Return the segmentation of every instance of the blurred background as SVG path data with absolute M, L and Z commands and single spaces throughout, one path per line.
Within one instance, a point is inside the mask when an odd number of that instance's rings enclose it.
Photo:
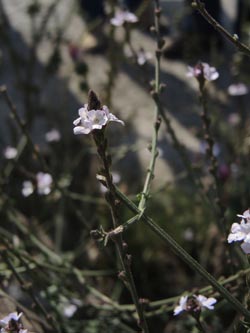
M 115 124 L 110 125 L 107 132 L 113 163 L 113 176 L 118 188 L 136 202 L 142 189 L 149 161 L 155 105 L 150 93 L 154 76 L 155 35 L 150 28 L 154 23 L 153 1 L 128 1 L 0 0 L 0 83 L 6 87 L 11 103 L 1 94 L 0 102 L 1 220 L 0 232 L 2 260 L 0 264 L 2 305 L 0 311 L 4 315 L 17 308 L 24 312 L 31 332 L 55 332 L 52 322 L 56 321 L 61 332 L 137 332 L 136 319 L 130 296 L 123 284 L 117 277 L 117 265 L 113 243 L 106 245 L 91 238 L 90 231 L 101 227 L 105 230 L 111 230 L 110 212 L 104 198 L 105 191 L 96 178 L 100 165 L 94 144 L 89 136 L 74 136 L 72 123 L 78 116 L 78 110 L 87 100 L 88 89 L 93 89 L 112 112 L 125 122 L 125 127 Z M 207 25 L 201 16 L 192 10 L 189 2 L 178 0 L 160 1 L 163 11 L 160 23 L 161 33 L 165 40 L 161 63 L 161 80 L 166 86 L 161 95 L 161 101 L 176 138 L 185 151 L 196 178 L 201 180 L 208 201 L 204 201 L 189 172 L 168 126 L 163 121 L 159 135 L 159 153 L 147 212 L 192 255 L 217 278 L 231 274 L 246 265 L 245 259 L 227 263 L 225 237 L 217 228 L 218 215 L 213 205 L 214 193 L 214 181 L 209 172 L 210 161 L 206 158 L 206 144 L 201 123 L 198 85 L 196 80 L 187 76 L 187 66 L 193 66 L 199 61 L 207 62 L 219 72 L 219 79 L 207 85 L 207 102 L 214 144 L 214 151 L 218 164 L 218 177 L 221 189 L 221 200 L 225 209 L 225 229 L 228 233 L 237 216 L 249 207 L 249 182 L 248 165 L 250 144 L 249 137 L 249 59 Z M 142 224 L 138 223 L 126 232 L 125 239 L 133 258 L 132 267 L 140 296 L 151 302 L 180 295 L 186 290 L 191 291 L 206 285 L 204 281 L 177 257 Z M 243 1 L 206 1 L 208 11 L 233 34 L 249 46 L 249 4 Z M 191 318 L 172 318 L 174 301 L 149 307 L 149 324 L 152 332 L 195 332 Z M 219 315 L 209 318 L 214 332 L 220 332 L 230 326 L 235 314 L 224 304 L 217 310 Z M 118 7 L 129 10 L 138 16 L 138 22 L 114 27 L 110 22 Z M 50 173 L 47 190 L 39 192 L 38 172 Z M 133 215 L 121 205 L 121 220 L 124 222 Z M 22 128 L 18 125 L 17 116 L 25 123 Z M 116 307 L 116 302 L 128 306 L 123 308 Z M 51 321 L 46 318 L 45 313 L 54 317 Z

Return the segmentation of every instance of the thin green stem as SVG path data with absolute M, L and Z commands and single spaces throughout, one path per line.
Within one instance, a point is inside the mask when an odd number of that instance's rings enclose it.
M 201 275 L 209 284 L 213 286 L 215 290 L 219 292 L 225 299 L 227 299 L 234 309 L 242 314 L 248 319 L 250 319 L 250 312 L 224 287 L 209 273 L 191 256 L 164 230 L 155 223 L 153 219 L 149 217 L 144 213 L 142 214 L 138 207 L 116 188 L 117 195 L 120 199 L 130 210 L 136 214 L 141 214 L 141 219 L 145 222 L 146 225 L 166 243 L 171 247 L 172 251 L 184 261 L 188 264 L 188 266 Z
M 140 201 L 138 205 L 139 210 L 142 211 L 146 208 L 146 203 L 149 196 L 150 188 L 151 183 L 154 177 L 154 173 L 155 165 L 158 153 L 157 154 L 157 149 L 158 133 L 160 126 L 161 119 L 159 117 L 160 113 L 159 110 L 159 105 L 156 103 L 154 119 L 154 127 L 152 135 L 151 148 L 150 146 L 151 152 L 151 157 L 142 193 L 141 192 L 141 197 Z M 154 90 L 152 94 L 154 96 L 159 96 L 160 92 L 160 63 L 162 52 L 162 42 L 160 34 L 159 25 L 159 21 L 161 10 L 159 5 L 159 1 L 155 1 L 155 11 L 154 9 L 155 17 L 155 28 L 156 40 L 155 63 L 155 77 Z

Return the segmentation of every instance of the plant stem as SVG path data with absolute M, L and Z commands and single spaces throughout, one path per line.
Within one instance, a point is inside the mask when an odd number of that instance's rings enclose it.
M 193 1 L 192 2 L 192 7 L 198 11 L 205 19 L 209 24 L 213 26 L 213 28 L 219 32 L 228 40 L 239 49 L 239 51 L 243 52 L 246 56 L 250 57 L 250 48 L 243 43 L 239 41 L 239 39 L 237 35 L 232 35 L 222 26 L 208 13 L 203 2 L 199 0 L 195 0 Z
M 135 204 L 116 188 L 117 195 L 120 199 L 130 210 L 136 214 L 139 214 L 141 218 L 150 229 L 156 234 L 166 243 L 171 247 L 172 251 L 184 261 L 188 264 L 188 266 L 198 273 L 211 285 L 231 304 L 234 309 L 244 315 L 248 319 L 250 319 L 250 312 L 225 288 L 209 273 L 190 255 L 164 230 L 155 223 L 153 219 L 149 217 L 144 213 L 141 212 Z
M 146 202 L 149 196 L 150 186 L 152 181 L 154 177 L 154 171 L 155 167 L 156 159 L 158 155 L 157 149 L 158 133 L 160 126 L 161 121 L 160 116 L 159 109 L 159 105 L 156 103 L 155 111 L 154 128 L 152 136 L 151 147 L 150 146 L 151 152 L 151 157 L 143 189 L 140 201 L 138 205 L 139 210 L 142 211 L 146 208 Z M 156 46 L 155 57 L 155 75 L 154 90 L 152 95 L 158 97 L 160 93 L 160 63 L 162 52 L 162 46 L 163 46 L 160 34 L 159 25 L 159 21 L 161 10 L 159 5 L 159 1 L 155 0 L 155 8 L 154 12 L 155 22 Z
M 120 272 L 120 276 L 129 290 L 137 312 L 139 320 L 138 324 L 141 328 L 143 333 L 149 333 L 147 322 L 145 317 L 142 304 L 140 302 L 131 269 L 131 256 L 128 254 L 122 238 L 122 232 L 112 237 L 115 244 L 118 255 L 122 268 L 122 272 Z M 111 157 L 107 153 L 107 141 L 102 131 L 97 133 L 93 134 L 99 156 L 103 164 L 103 169 L 102 171 L 105 178 L 108 191 L 106 198 L 110 208 L 113 223 L 113 227 L 116 228 L 120 225 L 117 208 L 118 203 L 117 197 L 110 170 L 111 164 Z

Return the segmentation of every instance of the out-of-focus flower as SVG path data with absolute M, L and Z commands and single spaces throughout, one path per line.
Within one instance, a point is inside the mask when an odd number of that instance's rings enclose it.
M 200 144 L 200 150 L 201 154 L 206 154 L 206 151 L 208 147 L 208 143 L 205 141 L 201 141 Z M 215 157 L 219 156 L 219 155 L 221 151 L 220 147 L 218 143 L 215 143 L 213 146 L 213 154 Z
M 68 304 L 64 306 L 63 312 L 64 316 L 68 318 L 71 318 L 77 310 L 77 306 L 74 304 Z
M 47 195 L 51 192 L 51 188 L 53 180 L 51 175 L 47 173 L 40 172 L 36 175 L 37 185 L 37 190 L 38 194 L 43 195 Z
M 1 324 L 7 325 L 9 322 L 9 321 L 13 320 L 15 321 L 19 321 L 19 320 L 23 313 L 22 312 L 18 314 L 17 312 L 12 312 L 14 313 L 11 313 L 6 316 L 2 319 L 0 321 Z
M 250 252 L 250 210 L 248 209 L 242 214 L 244 215 L 236 215 L 242 219 L 240 223 L 233 223 L 231 227 L 231 231 L 228 237 L 228 243 L 230 243 L 238 241 L 242 241 L 241 247 L 243 251 L 247 254 L 249 254 Z
M 114 17 L 110 19 L 110 23 L 115 26 L 121 26 L 125 23 L 134 23 L 138 22 L 138 19 L 136 15 L 128 11 L 117 10 Z
M 187 241 L 193 241 L 194 239 L 194 234 L 193 230 L 189 227 L 184 231 L 183 236 L 183 238 Z
M 180 299 L 179 304 L 174 310 L 174 314 L 175 316 L 179 314 L 184 311 L 192 312 L 196 312 L 200 311 L 205 308 L 212 310 L 214 309 L 214 304 L 218 301 L 214 298 L 208 298 L 202 295 L 198 295 L 198 296 L 195 295 L 190 297 L 186 296 L 182 296 Z
M 187 78 L 188 77 L 194 77 L 198 79 L 198 78 L 203 76 L 207 81 L 212 81 L 216 80 L 219 76 L 219 74 L 216 69 L 217 68 L 213 67 L 206 63 L 202 62 L 201 62 L 194 66 L 195 67 L 188 66 Z
M 109 122 L 113 121 L 118 122 L 124 125 L 124 122 L 120 120 L 110 112 L 106 105 L 101 108 L 103 109 L 97 110 L 88 110 L 88 106 L 86 103 L 83 107 L 78 110 L 79 117 L 72 123 L 76 126 L 74 129 L 74 134 L 88 134 L 92 131 L 98 129 L 102 129 L 102 127 L 106 125 Z
M 241 119 L 239 114 L 237 113 L 231 113 L 228 118 L 228 120 L 229 124 L 233 126 L 237 126 L 240 122 Z
M 32 182 L 27 180 L 23 182 L 22 187 L 22 191 L 21 189 L 23 196 L 27 197 L 33 193 L 34 191 L 34 187 Z
M 17 149 L 11 146 L 7 146 L 4 150 L 4 157 L 7 159 L 14 159 L 17 155 L 18 152 Z
M 51 175 L 47 173 L 40 172 L 36 174 L 36 183 L 37 193 L 40 195 L 48 195 L 51 191 L 52 184 L 53 180 Z M 35 189 L 35 187 L 31 181 L 27 180 L 23 182 L 22 191 L 23 196 L 27 197 L 33 193 Z
M 47 142 L 56 142 L 60 141 L 61 137 L 61 136 L 60 132 L 56 129 L 52 129 L 45 134 L 45 138 Z
M 246 95 L 249 91 L 248 87 L 243 83 L 239 83 L 235 84 L 231 84 L 228 88 L 228 94 L 231 96 L 241 96 Z
M 137 63 L 141 66 L 143 66 L 148 60 L 152 59 L 152 54 L 149 52 L 147 52 L 142 49 L 141 48 L 137 54 Z

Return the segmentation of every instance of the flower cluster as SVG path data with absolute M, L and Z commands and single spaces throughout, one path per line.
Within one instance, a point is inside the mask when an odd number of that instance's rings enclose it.
M 196 66 L 193 67 L 189 66 L 188 67 L 187 77 L 194 77 L 198 79 L 201 77 L 208 81 L 212 81 L 216 80 L 219 76 L 219 74 L 216 69 L 216 68 L 211 66 L 208 64 L 203 62 L 199 62 Z
M 85 104 L 84 107 L 80 108 L 78 111 L 79 117 L 72 123 L 76 126 L 74 129 L 74 134 L 78 135 L 79 134 L 88 134 L 92 131 L 95 130 L 99 130 L 103 128 L 108 123 L 112 121 L 118 122 L 124 125 L 124 122 L 120 120 L 115 116 L 111 113 L 109 111 L 108 107 L 104 105 L 103 107 L 97 110 L 88 110 L 88 104 Z
M 5 327 L 1 328 L 1 333 L 7 333 L 11 332 L 20 333 L 28 333 L 28 331 L 27 329 L 23 329 L 23 325 L 21 324 L 19 320 L 22 315 L 22 313 L 13 312 L 13 313 L 8 314 L 7 316 L 0 320 L 0 325 Z
M 138 22 L 138 19 L 136 15 L 128 11 L 117 10 L 114 17 L 110 19 L 110 23 L 115 26 L 121 26 L 125 24 L 126 23 L 134 23 Z
M 228 237 L 228 243 L 230 243 L 240 241 L 242 242 L 241 247 L 243 251 L 247 254 L 249 254 L 250 252 L 250 210 L 248 209 L 241 215 L 236 215 L 241 218 L 241 222 L 239 223 L 233 223 L 231 227 L 231 231 Z
M 51 188 L 53 180 L 51 175 L 47 173 L 39 172 L 36 176 L 36 183 L 37 193 L 40 195 L 47 195 L 51 192 Z M 31 181 L 24 181 L 23 183 L 22 192 L 23 196 L 27 197 L 33 193 L 35 189 L 35 187 Z
M 198 312 L 205 308 L 211 310 L 215 309 L 214 308 L 214 304 L 218 301 L 216 299 L 212 297 L 208 298 L 202 295 L 194 295 L 190 297 L 188 296 L 182 296 L 180 299 L 179 304 L 174 310 L 174 314 L 175 316 L 179 314 L 184 311 L 191 312 Z

